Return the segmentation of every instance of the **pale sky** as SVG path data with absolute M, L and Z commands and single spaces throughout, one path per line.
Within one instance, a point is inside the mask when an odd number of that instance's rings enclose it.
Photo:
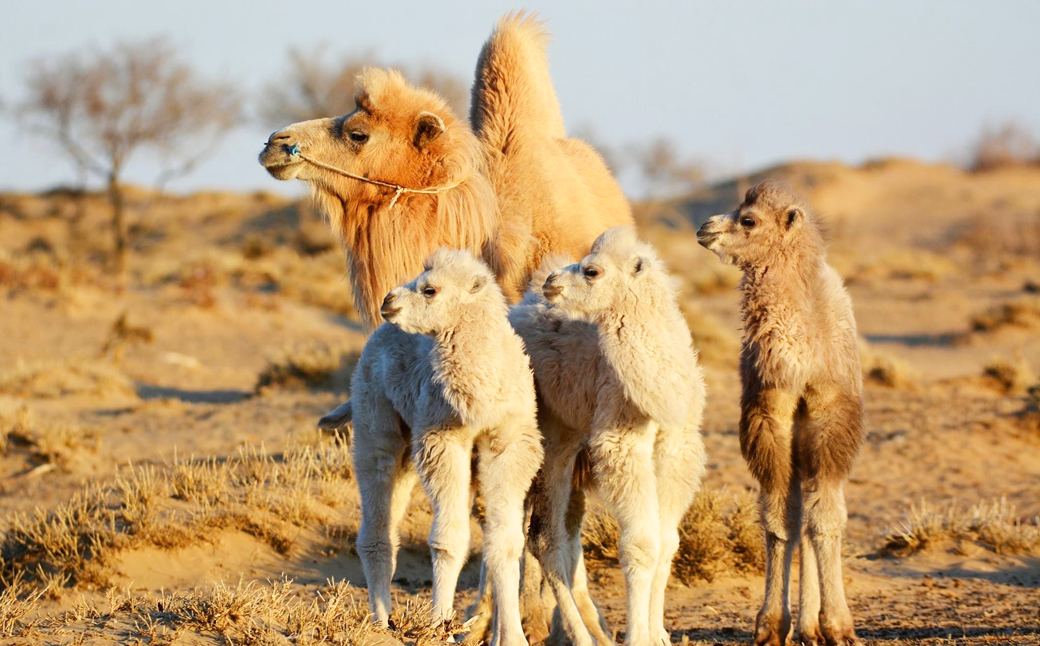
M 719 172 L 752 169 L 790 159 L 836 159 L 854 163 L 883 155 L 904 155 L 939 161 L 963 156 L 982 126 L 1015 119 L 1040 137 L 1040 1 L 1022 1 L 688 2 L 502 1 L 373 2 L 175 1 L 51 0 L 42 2 L 4 1 L 0 33 L 0 98 L 7 107 L 20 100 L 26 60 L 91 45 L 106 46 L 118 40 L 167 35 L 184 58 L 204 73 L 232 79 L 254 94 L 283 72 L 286 49 L 326 44 L 334 56 L 375 49 L 381 58 L 405 62 L 429 60 L 470 80 L 478 51 L 500 14 L 522 6 L 540 12 L 554 36 L 549 52 L 552 74 L 568 128 L 591 127 L 609 146 L 666 135 L 676 142 L 684 154 L 701 159 Z M 282 124 L 245 121 L 199 170 L 169 187 L 181 191 L 203 188 L 303 191 L 270 178 L 255 161 L 263 140 Z M 0 116 L 0 137 L 8 148 L 0 167 L 0 189 L 34 190 L 74 180 L 73 168 L 44 142 L 19 133 L 6 113 Z M 145 160 L 128 171 L 129 180 L 148 183 L 157 170 Z

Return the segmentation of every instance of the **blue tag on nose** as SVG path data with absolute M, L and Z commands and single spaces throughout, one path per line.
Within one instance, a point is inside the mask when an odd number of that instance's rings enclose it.
M 294 144 L 290 150 L 290 155 L 295 156 L 299 155 L 300 151 L 298 144 Z

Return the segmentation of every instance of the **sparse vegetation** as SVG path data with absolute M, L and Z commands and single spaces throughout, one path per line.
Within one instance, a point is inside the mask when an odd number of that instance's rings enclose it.
M 764 566 L 764 543 L 757 517 L 757 505 L 750 492 L 734 495 L 719 491 L 704 489 L 698 495 L 680 525 L 680 545 L 673 563 L 673 571 L 678 580 L 690 586 L 698 580 L 710 581 L 720 574 L 726 572 L 740 573 L 760 572 Z M 619 527 L 613 518 L 601 511 L 593 511 L 587 514 L 583 527 L 582 539 L 586 560 L 593 567 L 616 564 L 618 560 Z
M 1007 394 L 1017 395 L 1026 393 L 1030 387 L 1038 383 L 1040 379 L 1026 360 L 1019 356 L 1012 360 L 1002 357 L 994 357 L 984 366 L 983 375 L 998 391 Z
M 998 500 L 980 503 L 965 511 L 952 506 L 933 506 L 923 501 L 918 505 L 913 505 L 900 526 L 886 533 L 882 540 L 881 551 L 886 554 L 905 556 L 924 550 L 942 547 L 951 547 L 962 552 L 972 544 L 1000 554 L 1012 554 L 1033 553 L 1040 551 L 1040 519 L 1025 520 L 1019 517 L 1015 507 L 1002 497 Z
M 896 389 L 914 389 L 918 382 L 918 376 L 911 366 L 904 360 L 875 350 L 866 340 L 860 337 L 859 341 L 860 359 L 864 380 L 869 383 Z
M 994 306 L 972 317 L 971 322 L 972 329 L 978 332 L 993 332 L 1006 329 L 1019 329 L 1029 331 L 1040 331 L 1040 297 L 1024 297 Z
M 15 449 L 24 450 L 31 461 L 40 464 L 55 464 L 64 468 L 76 458 L 80 451 L 93 452 L 97 450 L 99 439 L 96 429 L 78 427 L 67 424 L 47 424 L 37 421 L 27 407 L 23 406 L 12 416 L 0 416 L 0 455 L 5 455 Z
M 89 485 L 65 502 L 47 511 L 39 509 L 30 514 L 18 513 L 7 519 L 0 541 L 0 589 L 24 575 L 25 581 L 59 588 L 69 585 L 104 586 L 115 553 L 143 543 L 175 548 L 202 539 L 213 529 L 236 529 L 259 537 L 281 553 L 288 553 L 298 532 L 288 530 L 327 515 L 331 504 L 348 502 L 348 496 L 328 497 L 328 482 L 350 477 L 348 452 L 343 442 L 332 441 L 313 446 L 293 446 L 276 459 L 260 447 L 243 451 L 223 465 L 213 460 L 192 464 L 175 460 L 171 470 L 162 470 L 150 465 L 130 466 L 107 485 Z M 174 503 L 177 498 L 195 503 L 189 507 Z

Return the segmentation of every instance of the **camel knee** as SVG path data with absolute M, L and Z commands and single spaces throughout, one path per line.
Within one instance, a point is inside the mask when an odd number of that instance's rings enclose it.
M 642 532 L 628 537 L 622 536 L 619 552 L 619 557 L 625 570 L 639 570 L 655 567 L 661 554 L 661 538 L 654 532 Z
M 810 537 L 839 537 L 843 534 L 847 521 L 847 510 L 842 492 L 838 490 L 810 490 L 805 493 L 805 512 L 806 530 Z

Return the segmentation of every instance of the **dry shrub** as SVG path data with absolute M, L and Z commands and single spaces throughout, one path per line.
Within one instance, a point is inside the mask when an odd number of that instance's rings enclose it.
M 40 463 L 55 464 L 66 468 L 80 451 L 85 450 L 96 452 L 99 440 L 95 429 L 78 427 L 65 424 L 45 424 L 37 421 L 27 407 L 22 406 L 11 419 L 6 417 L 0 419 L 0 455 L 6 454 L 14 447 L 27 449 L 31 459 Z
M 760 572 L 764 567 L 765 558 L 762 531 L 757 520 L 757 505 L 753 496 L 748 492 L 738 495 L 729 495 L 715 490 L 701 490 L 680 526 L 680 545 L 673 564 L 673 570 L 677 578 L 685 584 L 691 585 L 697 580 L 711 581 L 721 572 Z
M 0 588 L 6 588 L 5 582 L 15 580 L 21 575 L 34 582 L 57 587 L 73 584 L 97 585 L 107 579 L 107 569 L 112 550 L 120 544 L 120 536 L 116 530 L 116 513 L 105 503 L 109 493 L 101 487 L 91 485 L 78 492 L 69 500 L 47 511 L 38 508 L 31 514 L 17 513 L 7 519 L 6 526 L 0 539 Z
M 117 355 L 121 353 L 122 349 L 127 346 L 137 344 L 148 344 L 152 343 L 154 336 L 151 328 L 143 326 L 131 324 L 128 319 L 128 312 L 123 312 L 114 322 L 110 330 L 109 335 L 101 350 L 102 356 L 107 355 L 110 351 Z
M 923 249 L 896 249 L 888 251 L 869 261 L 858 264 L 851 277 L 857 280 L 874 278 L 891 279 L 917 279 L 935 282 L 956 271 L 956 265 L 946 257 Z
M 984 127 L 972 151 L 971 169 L 976 172 L 1037 163 L 1040 159 L 1040 148 L 1029 130 L 1021 124 L 1014 122 L 1008 122 L 996 127 L 988 126 Z
M 1018 517 L 1015 506 L 1002 499 L 979 503 L 966 511 L 952 507 L 930 507 L 925 501 L 911 507 L 904 522 L 897 528 L 887 532 L 882 539 L 881 552 L 888 555 L 905 556 L 921 551 L 956 543 L 956 548 L 963 552 L 966 544 L 974 544 L 999 554 L 1037 553 L 1040 549 L 1040 519 L 1035 518 L 1027 522 Z
M 620 530 L 619 526 L 612 516 L 602 511 L 596 510 L 586 514 L 582 527 L 582 542 L 585 558 L 590 564 L 610 564 L 617 563 L 619 558 L 619 544 Z
M 764 566 L 764 544 L 761 530 L 757 521 L 757 505 L 751 493 L 735 495 L 704 489 L 699 493 L 679 526 L 680 542 L 673 564 L 673 573 L 683 584 L 691 585 L 698 580 L 710 581 L 723 572 L 760 572 Z M 619 526 L 609 514 L 597 511 L 587 514 L 583 527 L 582 541 L 586 558 L 591 565 L 613 564 L 618 562 Z
M 971 324 L 973 330 L 979 332 L 993 332 L 1006 329 L 1019 329 L 1029 331 L 1040 331 L 1040 297 L 1025 297 L 994 306 L 972 317 Z
M 17 397 L 52 398 L 74 395 L 90 395 L 103 398 L 116 397 L 137 397 L 131 379 L 108 362 L 74 359 L 64 361 L 26 363 L 19 361 L 14 368 L 0 374 L 0 393 Z
M 1017 356 L 1013 361 L 1002 357 L 994 357 L 984 366 L 983 375 L 987 382 L 993 385 L 996 390 L 1009 395 L 1017 395 L 1026 393 L 1032 385 L 1039 383 L 1040 379 L 1023 357 Z
M 870 383 L 896 389 L 908 390 L 916 388 L 918 381 L 917 373 L 908 363 L 896 357 L 879 352 L 871 347 L 867 341 L 860 336 L 859 343 L 860 359 L 864 380 Z
M 329 389 L 341 392 L 348 391 L 350 377 L 359 357 L 358 352 L 346 351 L 337 351 L 322 343 L 307 343 L 287 347 L 278 355 L 269 361 L 267 366 L 259 373 L 255 389 L 256 393 L 268 388 L 296 388 L 303 387 Z
M 710 365 L 731 367 L 737 364 L 740 351 L 740 340 L 736 333 L 727 327 L 719 320 L 706 312 L 698 305 L 694 299 L 685 299 L 679 305 L 688 325 L 701 361 Z

